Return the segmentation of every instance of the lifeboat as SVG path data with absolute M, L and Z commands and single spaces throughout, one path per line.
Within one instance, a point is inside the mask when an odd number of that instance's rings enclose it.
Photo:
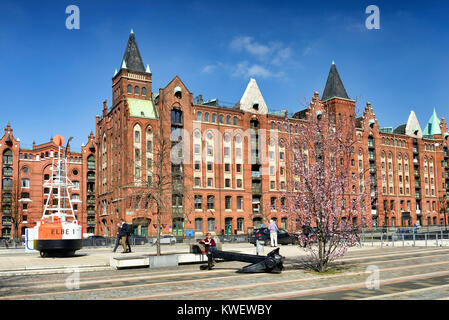
M 72 182 L 67 178 L 67 157 L 66 153 L 69 143 L 72 138 L 70 138 L 65 148 L 63 148 L 64 138 L 58 135 L 54 137 L 54 141 L 58 146 L 58 151 L 57 156 L 53 158 L 51 168 L 52 174 L 49 180 L 44 181 L 43 187 L 48 188 L 50 190 L 45 203 L 42 217 L 33 228 L 28 228 L 26 232 L 26 250 L 36 250 L 40 252 L 41 257 L 45 257 L 56 254 L 58 255 L 73 256 L 76 250 L 82 249 L 82 237 L 83 233 L 81 224 L 77 219 L 74 213 L 70 193 L 73 186 Z

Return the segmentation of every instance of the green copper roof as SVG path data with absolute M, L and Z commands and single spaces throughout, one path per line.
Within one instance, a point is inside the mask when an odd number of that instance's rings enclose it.
M 130 116 L 135 117 L 145 118 L 156 119 L 156 114 L 155 109 L 151 100 L 144 100 L 132 98 L 127 98 L 127 100 L 130 112 Z
M 437 116 L 436 111 L 434 108 L 433 113 L 426 126 L 423 132 L 423 135 L 436 135 L 441 134 L 440 123 L 440 121 Z

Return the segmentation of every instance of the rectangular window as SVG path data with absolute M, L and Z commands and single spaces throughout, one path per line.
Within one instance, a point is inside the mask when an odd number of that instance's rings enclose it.
M 195 209 L 202 209 L 202 196 L 200 195 L 195 195 L 194 204 L 195 202 Z
M 235 184 L 237 184 L 237 188 L 242 188 L 242 179 L 237 179 L 237 183 Z
M 244 225 L 244 219 L 242 218 L 238 218 L 237 221 L 237 230 L 239 231 L 243 231 Z
M 195 169 L 196 171 L 200 171 L 200 161 L 195 161 Z
M 241 173 L 241 164 L 236 164 L 236 171 L 237 173 Z
M 212 162 L 207 162 L 207 171 L 213 171 L 213 167 Z
M 228 147 L 224 147 L 224 156 L 228 157 L 230 154 L 230 148 Z
M 201 178 L 197 177 L 195 179 L 195 185 L 196 187 L 200 187 L 201 185 Z
M 225 186 L 226 188 L 230 188 L 231 186 L 231 180 L 229 179 L 225 179 Z
M 208 188 L 209 187 L 213 187 L 213 179 L 212 178 L 208 178 L 207 181 Z
M 227 163 L 225 165 L 225 172 L 230 172 L 230 165 L 231 164 Z
M 215 219 L 213 218 L 209 218 L 208 221 L 208 231 L 211 232 L 215 231 Z
M 22 180 L 22 185 L 21 183 L 22 188 L 29 188 L 30 186 L 30 180 L 28 179 L 22 179 L 21 182 Z
M 194 147 L 194 153 L 196 154 L 200 154 L 200 145 L 199 144 L 195 144 Z
M 213 210 L 214 208 L 214 196 L 208 196 L 207 199 L 207 209 L 209 210 Z
M 271 209 L 274 210 L 276 210 L 276 199 L 275 197 L 271 197 L 270 200 Z
M 225 208 L 226 210 L 230 210 L 231 208 L 231 196 L 225 196 Z
M 237 199 L 237 210 L 243 210 L 243 198 L 242 196 L 238 196 Z
M 241 148 L 236 148 L 236 156 L 237 158 L 241 158 Z

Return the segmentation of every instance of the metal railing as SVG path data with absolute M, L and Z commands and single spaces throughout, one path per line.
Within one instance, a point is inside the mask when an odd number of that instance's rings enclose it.
M 449 246 L 449 227 L 443 226 L 425 226 L 420 228 L 410 227 L 383 227 L 368 229 L 363 229 L 360 234 L 359 246 L 379 246 L 381 247 L 390 246 L 392 247 L 397 246 Z

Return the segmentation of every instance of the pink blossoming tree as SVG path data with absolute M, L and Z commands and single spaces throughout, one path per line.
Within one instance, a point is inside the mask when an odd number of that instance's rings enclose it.
M 297 230 L 303 230 L 299 240 L 310 254 L 311 265 L 317 272 L 323 272 L 327 270 L 329 263 L 342 256 L 346 253 L 349 247 L 356 245 L 359 239 L 360 230 L 365 224 L 365 212 L 369 212 L 370 207 L 369 198 L 369 180 L 362 168 L 356 169 L 353 163 L 355 144 L 357 140 L 355 134 L 355 114 L 347 117 L 338 118 L 330 111 L 326 111 L 319 98 L 315 95 L 307 111 L 307 119 L 302 126 L 297 135 L 293 135 L 288 143 L 290 160 L 287 168 L 288 186 L 284 195 L 287 201 L 283 210 L 296 225 Z M 313 238 L 309 232 L 313 228 Z

